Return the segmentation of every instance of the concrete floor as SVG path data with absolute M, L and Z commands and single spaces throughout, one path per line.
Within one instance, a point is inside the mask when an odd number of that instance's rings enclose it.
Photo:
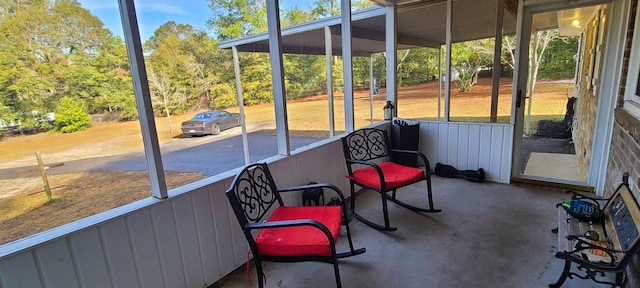
M 419 214 L 389 202 L 391 225 L 399 227 L 396 232 L 379 232 L 355 220 L 350 225 L 355 247 L 366 247 L 366 254 L 343 259 L 339 263 L 343 287 L 544 287 L 556 281 L 561 272 L 563 262 L 554 258 L 558 237 L 549 231 L 556 227 L 557 215 L 555 205 L 569 197 L 558 189 L 525 187 L 492 183 L 475 183 L 459 179 L 450 179 L 434 177 L 434 206 L 444 211 L 436 214 Z M 266 287 L 336 287 L 331 264 L 310 262 L 300 263 L 270 263 L 265 263 Z M 368 191 L 360 194 L 357 199 L 357 210 L 360 214 L 373 220 L 382 221 L 380 199 L 377 193 Z M 244 265 L 212 287 L 257 287 L 254 265 L 250 268 L 253 285 L 249 285 Z M 426 205 L 426 197 L 419 197 L 426 187 L 424 182 L 399 191 L 399 198 Z M 607 287 L 587 280 L 568 279 L 563 288 Z M 346 239 L 338 239 L 339 251 L 346 251 Z

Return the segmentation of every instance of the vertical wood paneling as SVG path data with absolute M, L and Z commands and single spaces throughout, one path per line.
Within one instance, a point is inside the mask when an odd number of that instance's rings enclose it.
M 481 126 L 480 130 L 479 147 L 479 167 L 486 169 L 487 179 L 494 179 L 495 171 L 491 170 L 491 158 L 492 132 L 491 126 Z
M 78 233 L 69 237 L 72 253 L 75 259 L 76 267 L 81 287 L 90 288 L 103 288 L 112 287 L 111 280 L 107 266 L 106 259 L 97 227 L 93 228 Z
M 200 256 L 203 264 L 205 284 L 209 285 L 215 282 L 222 276 L 220 272 L 219 256 L 217 247 L 218 245 L 215 230 L 215 225 L 213 221 L 213 211 L 210 199 L 209 189 L 206 186 L 195 191 L 192 198 L 193 202 L 195 219 L 198 230 L 199 243 L 201 251 L 201 255 Z M 223 193 L 225 190 L 219 190 L 210 193 Z
M 227 212 L 226 217 L 226 222 L 230 227 L 230 232 L 226 234 L 217 234 L 219 242 L 223 241 L 227 242 L 231 242 L 233 258 L 222 258 L 221 260 L 232 269 L 231 270 L 222 274 L 225 275 L 237 267 L 247 262 L 248 258 L 248 246 L 246 239 L 232 208 L 230 206 L 227 200 L 224 206 Z M 231 185 L 231 180 L 227 180 L 225 183 L 227 187 Z M 218 212 L 215 216 L 220 216 L 220 212 Z
M 293 168 L 292 171 L 292 163 L 295 163 L 295 159 L 299 157 L 298 154 L 279 161 L 275 162 L 269 164 L 269 169 L 273 176 L 275 182 L 278 187 L 294 186 L 299 184 L 299 178 L 297 169 Z M 298 203 L 298 198 L 293 196 L 297 194 L 295 193 L 282 193 L 281 196 L 283 200 L 286 205 L 292 205 Z
M 1 287 L 11 288 L 14 287 L 28 287 L 33 288 L 44 287 L 41 282 L 37 267 L 31 250 L 1 261 L 0 264 L 0 278 L 3 281 Z
M 510 175 L 513 127 L 509 125 L 469 123 L 422 122 L 420 132 L 420 151 L 427 156 L 433 167 L 438 162 L 451 165 L 461 170 L 483 168 L 487 174 L 487 179 L 504 183 L 510 183 Z
M 70 288 L 79 287 L 78 278 L 75 271 L 73 261 L 66 238 L 63 238 L 42 247 L 36 250 L 36 256 L 46 287 L 51 288 Z
M 141 287 L 165 287 L 162 277 L 158 277 L 162 272 L 158 255 L 158 247 L 156 246 L 155 237 L 152 225 L 151 217 L 148 208 L 131 215 L 126 218 L 127 222 L 128 232 L 132 240 L 130 240 Z
M 228 201 L 224 193 L 218 192 L 216 191 L 225 191 L 230 182 L 226 181 L 212 185 L 210 194 L 213 208 L 213 214 L 215 226 L 215 234 L 217 238 L 218 248 L 218 254 L 220 258 L 220 269 L 222 276 L 234 270 L 237 267 L 235 262 L 233 241 L 230 241 L 231 229 L 241 230 L 235 217 L 229 217 L 230 213 L 232 213 L 228 207 Z M 242 242 L 246 242 L 245 238 L 241 238 Z
M 132 253 L 132 249 L 129 240 L 130 235 L 128 234 L 125 222 L 123 218 L 119 218 L 102 225 L 100 234 L 103 241 L 105 252 L 111 275 L 113 287 L 138 287 L 140 284 L 137 278 L 135 265 Z
M 510 183 L 512 162 L 513 142 L 513 126 L 506 126 L 504 129 L 502 147 L 503 145 L 502 166 L 501 164 L 502 169 L 501 171 L 500 182 L 505 183 Z
M 504 133 L 502 126 L 491 126 L 492 139 L 490 156 L 491 154 L 490 163 L 490 171 L 496 171 L 491 179 L 495 180 L 499 180 L 501 175 L 503 150 L 502 140 Z
M 333 167 L 337 167 L 333 176 L 335 178 L 335 182 L 331 182 L 338 186 L 342 191 L 347 198 L 351 193 L 350 189 L 349 180 L 345 176 L 347 172 L 346 164 L 344 156 L 344 152 L 341 140 L 332 143 L 330 147 L 331 154 L 327 155 L 336 155 L 328 158 L 333 159 L 332 161 Z
M 457 160 L 456 167 L 469 167 L 468 160 L 469 144 L 470 140 L 469 135 L 469 125 L 460 125 L 458 131 L 459 135 L 458 140 L 458 155 Z
M 333 167 L 331 166 L 333 163 L 331 157 L 327 156 L 330 155 L 330 149 L 331 144 L 316 148 L 312 152 L 313 160 L 310 166 L 312 165 L 314 173 L 310 177 L 315 176 L 316 181 L 320 183 L 330 183 L 336 185 L 331 176 L 333 174 L 339 173 L 340 169 L 326 169 L 326 167 Z
M 317 163 L 314 158 L 315 150 L 314 151 L 310 151 L 296 155 L 295 159 L 295 163 L 289 163 L 289 169 L 293 169 L 289 173 L 298 175 L 293 184 L 291 185 L 299 185 L 309 183 L 307 182 L 312 181 L 319 182 L 318 175 L 323 173 L 318 168 Z
M 197 287 L 204 283 L 204 272 L 200 256 L 200 250 L 195 219 L 194 210 L 191 199 L 191 194 L 186 194 L 178 197 L 172 201 L 181 254 L 184 265 L 184 271 L 187 284 L 187 287 Z
M 475 170 L 479 168 L 480 150 L 479 140 L 480 138 L 480 125 L 469 125 L 468 142 L 468 165 L 465 169 L 471 169 Z
M 160 261 L 162 264 L 162 277 L 168 288 L 175 288 L 185 287 L 186 283 L 185 275 L 183 270 L 184 264 L 180 252 L 180 248 L 178 240 L 176 225 L 173 214 L 174 212 L 171 206 L 171 201 L 167 201 L 152 207 L 151 212 L 154 230 L 156 234 L 156 239 Z
M 448 129 L 450 125 L 451 124 L 447 124 L 443 123 L 442 124 L 438 124 L 438 131 L 437 138 L 438 142 L 437 147 L 436 162 L 447 163 L 448 163 L 448 159 L 447 158 L 449 154 L 448 149 Z
M 461 125 L 455 124 L 451 124 L 448 128 L 448 132 L 447 147 L 448 151 L 447 152 L 446 163 L 455 165 L 458 161 L 459 152 L 458 148 L 459 142 L 459 126 Z
M 424 141 L 424 137 L 421 136 L 421 143 L 427 143 L 426 149 L 421 149 L 425 154 L 431 163 L 432 167 L 438 162 L 437 152 L 438 152 L 438 123 L 428 123 L 427 132 L 425 136 L 427 141 Z

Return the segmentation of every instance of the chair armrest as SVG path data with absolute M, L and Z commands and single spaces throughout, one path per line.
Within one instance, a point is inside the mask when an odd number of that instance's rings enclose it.
M 276 189 L 279 192 L 289 192 L 300 191 L 311 188 L 327 188 L 335 192 L 338 196 L 342 207 L 343 215 L 343 220 L 346 224 L 349 220 L 348 210 L 347 209 L 345 197 L 343 193 L 339 188 L 334 185 L 327 183 L 318 183 L 316 184 L 311 184 L 296 186 L 284 187 Z
M 346 159 L 346 162 L 349 164 L 360 164 L 374 167 L 379 166 L 375 163 L 370 161 L 359 160 L 353 159 Z
M 412 150 L 396 149 L 389 149 L 389 152 L 396 153 L 414 154 L 420 154 L 422 153 L 416 150 Z
M 310 219 L 302 219 L 298 220 L 288 220 L 268 222 L 264 222 L 248 223 L 244 227 L 251 230 L 258 229 L 266 229 L 281 228 L 303 226 L 309 226 L 314 227 L 318 229 L 326 235 L 329 240 L 332 247 L 335 247 L 335 243 L 330 231 L 329 231 L 327 227 L 318 221 Z
M 375 162 L 365 161 L 361 160 L 347 159 L 347 163 L 350 164 L 359 164 L 363 165 L 370 166 L 376 170 L 381 180 L 381 182 L 384 182 L 384 176 L 381 169 L 378 164 L 374 163 Z
M 393 149 L 389 149 L 390 152 L 393 153 L 412 154 L 420 156 L 419 157 L 423 162 L 425 164 L 427 173 L 431 174 L 430 164 L 427 157 L 422 152 L 414 150 L 409 150 Z
M 278 192 L 290 192 L 301 191 L 306 189 L 315 188 L 327 188 L 336 192 L 341 200 L 344 202 L 345 197 L 341 190 L 337 187 L 331 184 L 327 183 L 318 183 L 316 184 L 311 184 L 295 186 L 283 187 L 277 189 Z

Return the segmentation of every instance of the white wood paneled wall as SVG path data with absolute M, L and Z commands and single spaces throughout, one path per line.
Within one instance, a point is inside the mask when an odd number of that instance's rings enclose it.
M 425 121 L 420 123 L 420 149 L 428 158 L 433 170 L 437 162 L 450 165 L 460 170 L 484 168 L 487 180 L 502 183 L 510 183 L 513 140 L 513 126 L 505 124 L 476 123 L 440 122 Z
M 166 200 L 144 200 L 118 208 L 116 213 L 109 211 L 30 237 L 28 247 L 11 244 L 0 247 L 0 288 L 18 288 L 131 287 L 202 288 L 215 282 L 246 262 L 248 247 L 224 194 L 237 170 L 184 186 L 172 191 Z M 421 122 L 420 149 L 429 157 L 432 167 L 438 162 L 454 165 L 457 169 L 486 169 L 488 180 L 509 183 L 513 129 L 510 125 L 461 123 Z M 350 194 L 348 180 L 344 177 L 346 168 L 340 139 L 322 141 L 288 157 L 277 156 L 268 164 L 279 186 L 301 185 L 311 181 L 332 183 L 342 189 L 346 196 Z M 288 193 L 284 200 L 289 203 L 301 203 L 300 194 Z

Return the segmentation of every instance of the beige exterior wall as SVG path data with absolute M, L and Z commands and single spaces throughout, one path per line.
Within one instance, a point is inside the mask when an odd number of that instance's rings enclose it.
M 575 148 L 579 178 L 580 181 L 587 181 L 587 177 L 590 163 L 598 99 L 594 94 L 594 87 L 589 85 L 594 69 L 594 56 L 591 52 L 594 46 L 594 41 L 596 41 L 597 25 L 597 19 L 592 19 L 589 23 L 584 31 L 581 48 L 581 62 L 578 68 L 577 88 L 574 97 L 577 97 L 576 103 L 574 119 L 572 130 L 572 138 Z

